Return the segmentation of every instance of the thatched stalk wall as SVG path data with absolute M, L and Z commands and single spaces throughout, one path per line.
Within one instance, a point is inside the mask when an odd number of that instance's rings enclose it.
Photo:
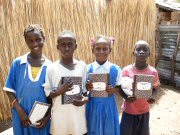
M 57 60 L 59 56 L 56 47 L 56 40 L 58 32 L 66 29 L 70 29 L 75 32 L 77 36 L 78 46 L 75 56 L 76 58 L 81 59 L 89 63 L 94 60 L 89 43 L 89 38 L 97 34 L 102 34 L 112 36 L 116 39 L 110 59 L 113 62 L 119 65 L 124 66 L 133 62 L 133 57 L 132 53 L 134 44 L 138 39 L 143 39 L 149 42 L 151 47 L 151 53 L 150 62 L 153 66 L 155 62 L 155 47 L 154 42 L 156 17 L 156 13 L 154 0 L 80 0 L 16 0 L 12 5 L 12 0 L 0 0 L 0 47 L 1 45 L 0 54 L 0 80 L 1 78 L 0 87 L 0 119 L 7 119 L 10 114 L 10 107 L 6 96 L 2 90 L 6 78 L 12 61 L 16 57 L 25 54 L 28 50 L 24 41 L 23 32 L 25 26 L 30 23 L 40 23 L 44 27 L 46 38 L 46 45 L 44 49 L 44 52 L 47 57 L 52 60 Z

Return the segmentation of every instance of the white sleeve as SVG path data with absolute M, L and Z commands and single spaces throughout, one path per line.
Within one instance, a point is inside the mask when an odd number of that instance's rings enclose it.
M 118 70 L 117 80 L 116 78 L 116 84 L 114 85 L 118 86 L 121 85 L 121 75 L 122 71 L 120 67 Z
M 88 91 L 86 89 L 87 73 L 87 66 L 85 65 L 82 72 L 83 72 L 82 79 L 82 89 L 83 93 Z
M 53 90 L 52 85 L 52 76 L 50 70 L 47 68 L 45 80 L 44 89 L 46 96 L 48 97 Z

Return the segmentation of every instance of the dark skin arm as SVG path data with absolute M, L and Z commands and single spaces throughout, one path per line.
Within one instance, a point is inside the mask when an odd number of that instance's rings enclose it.
M 152 104 L 155 102 L 155 98 L 157 94 L 158 90 L 158 88 L 153 88 L 152 95 L 148 100 L 149 103 Z
M 113 87 L 110 85 L 109 84 L 106 88 L 106 93 L 107 91 L 109 95 L 110 94 L 114 93 L 119 92 L 119 87 L 117 86 Z
M 89 79 L 86 84 L 86 88 L 88 91 L 92 91 L 93 89 L 93 85 L 91 81 Z
M 73 100 L 72 104 L 78 107 L 79 106 L 81 106 L 85 104 L 89 101 L 88 97 L 83 97 L 82 100 Z
M 13 107 L 15 108 L 17 112 L 19 117 L 20 117 L 20 121 L 23 126 L 25 127 L 30 126 L 31 123 L 28 117 L 28 116 L 25 111 L 20 105 L 17 100 L 16 102 L 15 102 Z M 10 92 L 7 91 L 6 94 L 7 94 L 10 101 L 12 103 L 15 98 L 16 98 L 14 93 Z

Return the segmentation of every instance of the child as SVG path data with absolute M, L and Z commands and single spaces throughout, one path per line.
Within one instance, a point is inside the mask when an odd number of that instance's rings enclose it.
M 85 108 L 84 104 L 89 101 L 87 100 L 73 100 L 73 104 L 62 104 L 62 94 L 72 89 L 72 82 L 70 81 L 66 83 L 62 84 L 62 80 L 61 82 L 62 77 L 69 76 L 74 76 L 82 77 L 83 85 L 82 89 L 83 88 L 85 88 L 86 74 L 87 69 L 86 68 L 86 64 L 82 61 L 77 60 L 73 58 L 74 51 L 75 51 L 77 47 L 75 34 L 73 32 L 69 31 L 64 31 L 59 34 L 57 41 L 57 48 L 60 53 L 61 57 L 60 60 L 57 61 L 50 66 L 47 70 L 46 82 L 45 89 L 46 95 L 47 97 L 52 99 L 53 101 L 52 115 L 51 124 L 51 134 L 54 135 L 81 135 L 87 133 L 86 125 L 85 112 Z
M 135 62 L 133 65 L 129 65 L 124 68 L 122 72 L 122 80 L 124 76 L 125 77 L 128 77 L 132 79 L 134 78 L 134 74 L 139 74 L 154 75 L 154 82 L 152 98 L 151 96 L 148 100 L 144 99 L 136 99 L 136 97 L 131 96 L 127 96 L 121 89 L 121 94 L 125 100 L 123 108 L 124 110 L 122 117 L 121 123 L 120 125 L 121 135 L 149 135 L 149 103 L 153 103 L 155 100 L 155 96 L 157 92 L 157 88 L 158 88 L 160 84 L 159 80 L 158 73 L 154 68 L 147 64 L 147 58 L 149 57 L 150 53 L 150 48 L 148 43 L 140 40 L 141 41 L 136 42 L 133 54 L 136 58 Z
M 110 79 L 109 84 L 111 84 L 106 87 L 106 91 L 110 94 L 109 95 L 108 97 L 92 97 L 90 92 L 89 98 L 89 102 L 87 104 L 86 110 L 86 114 L 88 130 L 88 135 L 120 135 L 119 120 L 118 112 L 115 100 L 114 95 L 113 93 L 119 91 L 118 85 L 119 87 L 120 85 L 120 78 L 121 70 L 118 65 L 113 64 L 108 61 L 108 57 L 111 51 L 112 44 L 114 43 L 114 39 L 113 38 L 100 35 L 96 39 L 92 39 L 91 43 L 92 47 L 92 51 L 96 58 L 96 61 L 88 65 L 88 72 L 91 73 L 109 73 L 110 75 Z M 87 84 L 87 89 L 91 91 L 93 88 L 91 81 Z
M 12 114 L 13 118 L 12 122 L 14 135 L 49 135 L 49 126 L 48 122 L 50 117 L 50 113 L 45 117 L 39 121 L 38 122 L 39 124 L 35 127 L 31 127 L 30 125 L 31 123 L 28 117 L 34 103 L 36 101 L 47 103 L 47 100 L 42 85 L 45 81 L 45 75 L 47 66 L 51 64 L 51 62 L 43 56 L 42 51 L 44 45 L 45 39 L 44 33 L 41 28 L 40 25 L 36 24 L 32 24 L 32 25 L 27 26 L 24 31 L 24 35 L 25 41 L 27 45 L 30 50 L 30 52 L 25 55 L 19 57 L 14 60 L 11 67 L 5 86 L 3 89 L 5 90 L 8 96 L 12 106 Z

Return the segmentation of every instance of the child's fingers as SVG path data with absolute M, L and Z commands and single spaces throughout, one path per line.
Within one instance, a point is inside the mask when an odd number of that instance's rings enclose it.
M 36 124 L 37 122 L 36 127 L 37 128 L 42 128 L 44 125 L 44 118 L 42 118 L 42 119 L 37 121 Z
M 41 122 L 39 123 L 38 123 L 35 125 L 37 129 L 38 128 L 42 128 L 43 127 L 43 123 Z
M 73 105 L 78 106 L 82 106 L 82 102 L 78 100 L 74 100 L 72 101 Z
M 77 106 L 81 106 L 88 102 L 90 100 L 86 97 L 83 97 L 82 100 L 73 100 L 72 104 L 73 102 L 73 105 Z
M 93 90 L 93 85 L 91 83 L 88 87 L 88 89 Z
M 70 79 L 68 82 L 69 85 L 73 85 L 73 83 Z
M 86 85 L 87 90 L 91 91 L 92 89 L 93 91 L 93 84 L 91 83 L 87 84 Z
M 73 86 L 73 82 L 72 81 L 68 81 L 65 85 L 68 87 L 72 87 Z
M 107 85 L 109 86 L 106 86 L 106 91 L 109 92 L 113 92 L 113 87 L 111 85 Z
M 22 123 L 24 127 L 28 127 L 32 124 L 31 123 L 29 119 L 27 119 L 22 122 Z
M 92 84 L 92 81 L 91 80 L 87 80 L 87 84 Z
M 43 120 L 43 118 L 37 121 L 35 122 L 37 123 L 41 123 Z
M 70 91 L 74 88 L 72 87 L 70 87 L 69 86 L 68 91 Z
M 106 89 L 110 89 L 114 88 L 110 85 L 106 86 Z
M 126 101 L 128 102 L 132 102 L 136 100 L 136 97 L 132 96 L 128 96 L 130 97 L 127 97 Z
M 87 103 L 89 100 L 89 98 L 87 97 L 83 97 L 82 100 L 83 102 Z
M 148 101 L 148 103 L 153 104 L 155 101 L 155 99 L 151 98 L 149 98 Z
M 31 120 L 30 122 L 29 118 L 27 122 L 30 127 L 31 124 Z

